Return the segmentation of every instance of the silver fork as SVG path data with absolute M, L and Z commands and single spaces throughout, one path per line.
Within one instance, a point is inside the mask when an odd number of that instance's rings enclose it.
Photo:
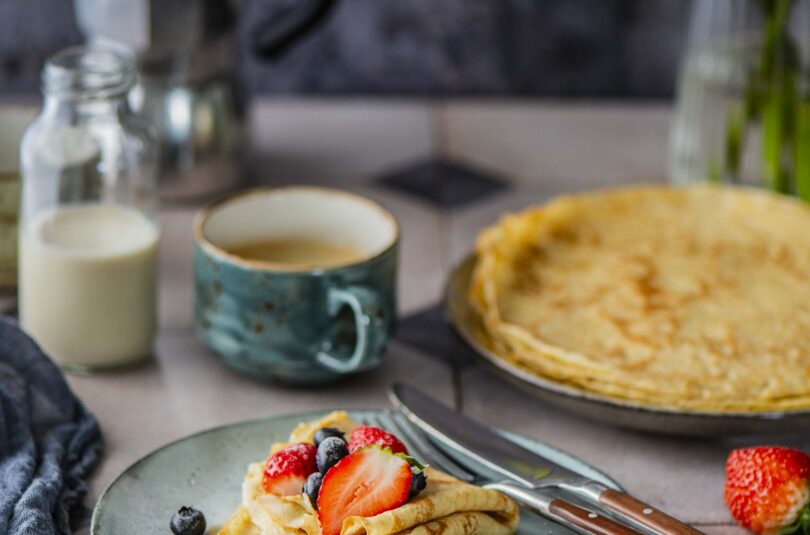
M 466 470 L 433 445 L 410 421 L 396 411 L 387 410 L 364 417 L 362 423 L 383 429 L 402 439 L 411 454 L 415 455 L 420 460 L 465 482 L 501 492 L 531 511 L 584 535 L 639 535 L 639 532 L 602 515 L 559 498 L 546 490 L 528 489 L 510 481 L 493 482 L 481 475 Z

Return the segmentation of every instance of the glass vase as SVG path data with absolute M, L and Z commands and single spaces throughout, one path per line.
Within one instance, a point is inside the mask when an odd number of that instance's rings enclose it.
M 681 69 L 676 111 L 671 137 L 670 158 L 670 178 L 677 183 L 703 181 L 763 186 L 778 192 L 796 195 L 810 202 L 810 0 L 696 0 L 693 6 L 687 50 Z

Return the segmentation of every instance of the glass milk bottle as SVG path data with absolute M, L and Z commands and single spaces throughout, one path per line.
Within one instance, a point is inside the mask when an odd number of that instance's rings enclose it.
M 19 238 L 19 304 L 21 325 L 58 364 L 70 370 L 83 372 L 128 365 L 150 356 L 156 329 L 156 261 L 159 232 L 157 220 L 157 147 L 150 130 L 130 109 L 127 99 L 135 80 L 134 58 L 123 49 L 93 46 L 68 48 L 50 58 L 43 71 L 44 108 L 28 128 L 21 144 L 22 199 Z

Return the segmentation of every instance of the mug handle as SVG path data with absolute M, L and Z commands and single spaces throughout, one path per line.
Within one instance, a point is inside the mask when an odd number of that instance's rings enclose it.
M 327 304 L 328 314 L 333 318 L 343 306 L 349 306 L 353 312 L 356 332 L 356 341 L 354 350 L 351 356 L 347 359 L 338 358 L 325 351 L 320 351 L 317 356 L 317 362 L 334 373 L 345 374 L 356 371 L 381 352 L 387 341 L 387 332 L 384 321 L 375 313 L 379 308 L 379 297 L 377 293 L 367 288 L 360 286 L 351 286 L 344 288 L 330 288 L 327 298 Z

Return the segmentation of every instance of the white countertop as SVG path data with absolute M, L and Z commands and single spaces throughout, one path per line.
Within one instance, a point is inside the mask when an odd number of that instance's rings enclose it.
M 303 101 L 297 100 L 266 100 L 254 105 L 252 175 L 265 184 L 306 183 L 346 188 L 379 200 L 397 216 L 404 230 L 399 290 L 401 314 L 409 314 L 439 301 L 447 272 L 470 249 L 477 232 L 505 210 L 518 209 L 561 192 L 632 182 L 665 180 L 669 109 L 660 105 L 572 104 L 482 101 L 436 104 L 392 100 Z M 233 373 L 218 362 L 192 332 L 191 219 L 199 206 L 165 207 L 162 218 L 160 329 L 154 362 L 132 371 L 68 379 L 76 392 L 99 419 L 106 438 L 106 454 L 89 482 L 88 506 L 92 505 L 106 486 L 128 465 L 154 449 L 191 432 L 244 419 L 313 409 L 387 407 L 386 388 L 396 378 L 414 382 L 475 418 L 541 439 L 583 458 L 613 476 L 632 493 L 709 533 L 739 533 L 722 502 L 723 466 L 728 451 L 746 441 L 713 441 L 668 438 L 625 431 L 587 421 L 550 407 L 506 385 L 477 366 L 454 368 L 443 361 L 396 342 L 390 347 L 385 364 L 375 372 L 334 385 L 303 390 L 257 382 Z M 372 178 L 437 153 L 499 172 L 512 180 L 512 189 L 452 212 L 374 184 Z

